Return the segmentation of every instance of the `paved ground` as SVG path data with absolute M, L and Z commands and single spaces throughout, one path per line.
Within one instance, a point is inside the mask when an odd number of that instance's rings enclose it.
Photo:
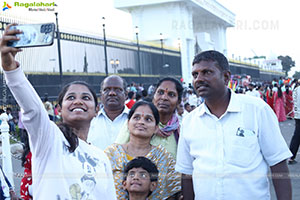
M 292 176 L 293 197 L 294 200 L 300 199 L 300 155 L 297 156 L 298 163 L 294 165 L 289 165 L 289 169 Z M 283 135 L 288 145 L 289 145 L 292 136 L 294 131 L 294 120 L 288 120 L 279 124 Z M 14 158 L 12 159 L 13 163 L 13 168 L 15 173 L 23 173 L 23 170 L 21 166 L 21 161 Z M 14 182 L 16 189 L 19 195 L 19 190 L 21 178 L 17 177 L 14 178 Z M 272 184 L 271 183 L 271 188 L 272 200 L 275 200 L 276 198 Z M 1 163 L 2 165 L 2 160 Z

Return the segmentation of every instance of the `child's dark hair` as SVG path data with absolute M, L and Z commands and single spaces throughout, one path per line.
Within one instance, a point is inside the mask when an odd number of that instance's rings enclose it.
M 134 168 L 141 168 L 145 170 L 149 173 L 150 177 L 150 181 L 153 182 L 157 182 L 158 180 L 158 176 L 159 172 L 156 165 L 150 160 L 148 158 L 144 157 L 137 157 L 135 158 L 126 164 L 124 171 L 124 181 L 126 181 L 128 174 L 129 171 Z M 152 193 L 152 191 L 149 191 L 148 198 Z
M 135 111 L 139 106 L 148 105 L 152 111 L 154 117 L 156 122 L 155 124 L 158 125 L 159 121 L 160 121 L 159 114 L 158 110 L 157 109 L 152 102 L 145 101 L 141 100 L 143 101 L 139 101 L 134 104 L 130 111 L 128 115 L 128 120 L 130 120 L 133 115 Z
M 69 144 L 68 149 L 70 153 L 74 152 L 78 145 L 78 138 L 76 134 L 74 134 L 72 128 L 68 125 L 64 123 L 61 123 L 57 125 L 63 133 Z M 95 107 L 96 108 L 98 104 L 97 99 L 96 93 L 94 92 L 89 84 L 83 81 L 74 81 L 64 86 L 63 88 L 59 94 L 57 101 L 58 104 L 61 108 L 62 106 L 63 98 L 71 85 L 83 85 L 87 87 L 91 93 L 94 99 Z

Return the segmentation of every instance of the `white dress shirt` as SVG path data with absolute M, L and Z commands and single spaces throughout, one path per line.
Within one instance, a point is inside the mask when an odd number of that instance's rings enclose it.
M 114 143 L 118 135 L 120 130 L 125 122 L 127 121 L 129 110 L 125 105 L 124 108 L 123 112 L 112 121 L 106 114 L 104 108 L 101 108 L 101 109 L 96 117 L 91 121 L 91 125 L 89 131 L 88 138 L 88 142 L 90 142 L 95 146 L 103 150 L 104 150 L 110 145 Z
M 276 116 L 269 106 L 265 102 L 259 98 L 241 94 L 236 94 L 231 91 L 231 98 L 226 112 L 219 118 L 212 114 L 204 103 L 190 113 L 184 118 L 178 145 L 176 170 L 182 173 L 192 175 L 195 195 L 196 200 L 202 199 L 209 200 L 239 200 L 243 199 L 270 200 L 269 185 L 267 175 L 269 166 L 272 166 L 292 156 L 281 134 Z

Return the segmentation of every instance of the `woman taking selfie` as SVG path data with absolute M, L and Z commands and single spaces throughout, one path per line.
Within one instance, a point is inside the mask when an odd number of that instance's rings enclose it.
M 153 162 L 157 166 L 159 173 L 157 187 L 148 198 L 150 200 L 175 199 L 179 199 L 179 192 L 181 191 L 180 176 L 174 169 L 175 161 L 162 145 L 154 146 L 150 144 L 151 138 L 158 128 L 159 118 L 159 114 L 157 109 L 152 103 L 144 101 L 137 102 L 131 109 L 128 116 L 128 127 L 130 134 L 129 142 L 124 144 L 114 144 L 110 146 L 105 150 L 111 162 L 115 183 L 117 195 L 118 199 L 127 199 L 128 195 L 122 186 L 124 170 L 124 166 L 133 159 L 140 156 L 144 156 Z
M 67 85 L 63 88 L 58 98 L 58 109 L 62 118 L 62 124 L 58 126 L 50 120 L 41 100 L 25 76 L 19 64 L 15 59 L 15 55 L 22 50 L 12 47 L 8 47 L 7 44 L 10 40 L 17 41 L 16 34 L 22 33 L 18 29 L 10 30 L 10 27 L 17 24 L 12 24 L 7 26 L 1 40 L 0 47 L 2 64 L 7 84 L 15 98 L 17 102 L 24 111 L 23 118 L 23 123 L 29 135 L 29 140 L 32 157 L 32 177 L 33 183 L 32 187 L 33 195 L 33 199 L 92 199 L 96 200 L 100 197 L 104 199 L 116 199 L 110 163 L 108 159 L 104 153 L 86 142 L 91 120 L 96 114 L 98 110 L 97 105 L 97 99 L 95 94 L 85 82 L 74 82 Z

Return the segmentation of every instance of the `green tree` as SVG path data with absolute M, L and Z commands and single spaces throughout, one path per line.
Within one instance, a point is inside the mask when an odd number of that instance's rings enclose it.
M 295 60 L 294 62 L 290 56 L 278 56 L 278 59 L 282 61 L 283 70 L 285 71 L 285 75 L 288 76 L 288 72 L 292 69 L 291 68 L 295 66 Z
M 300 72 L 298 71 L 296 71 L 293 76 L 294 79 L 300 79 Z

